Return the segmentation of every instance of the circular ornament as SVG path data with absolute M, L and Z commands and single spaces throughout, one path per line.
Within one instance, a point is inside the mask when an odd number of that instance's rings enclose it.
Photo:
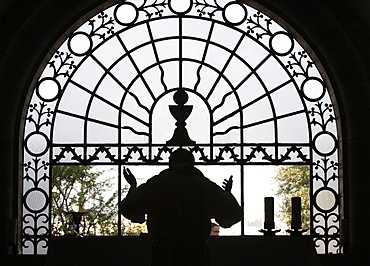
M 81 56 L 85 55 L 89 52 L 92 47 L 92 41 L 90 37 L 87 33 L 83 32 L 76 32 L 69 38 L 68 43 L 68 47 L 72 54 L 73 54 L 77 56 Z
M 231 2 L 227 4 L 226 4 L 223 10 L 222 14 L 225 21 L 235 26 L 240 25 L 244 22 L 246 21 L 247 17 L 248 14 L 247 9 L 244 4 L 236 2 Z
M 294 43 L 293 39 L 288 33 L 283 31 L 281 31 L 274 33 L 271 37 L 269 43 L 270 49 L 276 54 L 280 56 L 285 56 L 289 54 L 293 49 L 294 47 Z
M 61 89 L 61 87 L 58 81 L 50 77 L 47 77 L 40 80 L 37 86 L 36 91 L 37 96 L 42 100 L 46 102 L 50 102 L 55 100 L 58 96 Z
M 138 18 L 138 11 L 135 5 L 131 4 L 133 3 L 126 2 L 119 5 L 115 8 L 114 13 L 115 20 L 120 24 L 124 26 L 126 26 L 135 23 Z
M 41 156 L 45 154 L 48 151 L 49 141 L 45 133 L 39 132 L 32 132 L 26 137 L 25 142 L 25 148 L 28 153 L 34 156 Z

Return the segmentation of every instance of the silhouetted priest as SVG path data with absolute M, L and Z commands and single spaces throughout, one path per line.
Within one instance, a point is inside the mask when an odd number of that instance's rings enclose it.
M 194 167 L 194 158 L 191 152 L 180 148 L 173 152 L 169 159 L 169 168 L 161 172 L 138 187 L 134 176 L 129 169 L 124 169 L 124 175 L 130 186 L 128 194 L 119 204 L 121 214 L 132 222 L 143 223 L 147 214 L 148 235 L 154 239 L 152 250 L 151 259 L 151 266 L 210 266 L 210 257 L 208 243 L 212 217 L 221 227 L 228 228 L 240 221 L 242 216 L 242 209 L 231 192 L 232 178 L 224 181 L 223 189 L 204 176 L 201 171 Z

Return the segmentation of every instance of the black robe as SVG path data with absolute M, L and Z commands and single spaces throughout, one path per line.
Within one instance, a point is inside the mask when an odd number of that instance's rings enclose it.
M 207 239 L 210 233 L 211 219 L 214 218 L 221 227 L 227 228 L 240 221 L 242 216 L 242 209 L 232 194 L 224 190 L 204 176 L 197 168 L 186 166 L 178 166 L 163 171 L 135 189 L 131 189 L 126 197 L 119 205 L 121 214 L 132 221 L 141 223 L 145 221 L 145 215 L 147 215 L 148 235 L 154 239 L 152 254 L 152 265 L 209 265 L 209 255 Z

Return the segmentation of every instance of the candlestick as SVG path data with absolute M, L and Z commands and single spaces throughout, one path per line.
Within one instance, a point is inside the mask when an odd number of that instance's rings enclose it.
M 275 228 L 274 219 L 274 198 L 272 197 L 265 197 L 265 217 L 264 228 L 267 229 L 273 229 Z
M 265 216 L 264 229 L 262 229 L 258 230 L 264 234 L 264 236 L 275 236 L 276 233 L 282 231 L 279 229 L 280 230 L 275 230 L 274 215 L 274 198 L 272 197 L 265 197 L 264 201 L 265 203 Z
M 309 230 L 306 229 L 302 230 L 301 211 L 301 198 L 299 197 L 294 197 L 292 198 L 291 199 L 291 206 L 292 210 L 291 215 L 291 229 L 285 230 L 292 236 L 302 236 L 303 233 Z
M 71 223 L 69 226 L 70 230 L 71 228 L 70 233 L 79 237 L 83 237 L 80 233 L 79 229 L 81 220 L 83 215 L 87 214 L 87 212 L 76 212 L 72 211 L 70 212 L 65 212 L 66 214 L 71 215 Z
M 292 210 L 291 214 L 292 216 L 291 223 L 291 228 L 294 229 L 300 229 L 302 228 L 301 215 L 301 198 L 299 197 L 294 197 L 292 198 L 291 199 Z

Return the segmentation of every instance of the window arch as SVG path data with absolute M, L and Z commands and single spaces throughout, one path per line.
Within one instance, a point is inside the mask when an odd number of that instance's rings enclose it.
M 50 187 L 51 165 L 61 164 L 154 165 L 166 164 L 168 156 L 176 146 L 185 146 L 193 152 L 199 165 L 231 165 L 239 168 L 239 180 L 241 184 L 240 201 L 243 207 L 244 165 L 257 165 L 311 164 L 311 233 L 321 253 L 337 252 L 339 244 L 339 212 L 338 143 L 336 120 L 327 85 L 309 55 L 288 31 L 264 14 L 250 6 L 236 1 L 166 1 L 154 2 L 133 0 L 120 3 L 107 9 L 90 19 L 70 35 L 49 61 L 34 89 L 25 125 L 24 156 L 22 245 L 25 253 L 37 254 L 46 252 L 50 228 Z

